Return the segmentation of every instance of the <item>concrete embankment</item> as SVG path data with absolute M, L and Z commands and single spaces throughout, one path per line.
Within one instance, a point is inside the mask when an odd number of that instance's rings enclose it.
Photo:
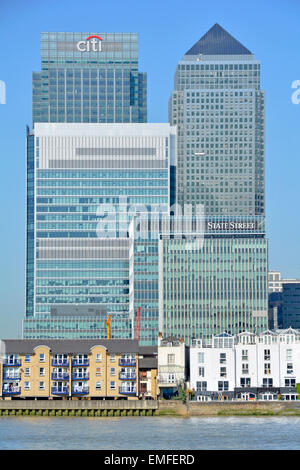
M 196 402 L 192 402 L 185 404 L 178 400 L 163 400 L 159 401 L 151 400 L 122 400 L 118 401 L 110 400 L 21 400 L 0 400 L 0 416 L 87 416 L 109 417 L 130 416 L 171 416 L 175 417 L 228 416 L 300 416 L 300 402 L 286 402 L 282 401 L 266 402 L 208 402 L 202 403 Z
M 286 402 L 282 401 L 266 402 L 201 402 L 191 402 L 186 405 L 174 400 L 159 401 L 159 408 L 157 414 L 167 416 L 241 416 L 291 416 L 300 415 L 300 402 Z

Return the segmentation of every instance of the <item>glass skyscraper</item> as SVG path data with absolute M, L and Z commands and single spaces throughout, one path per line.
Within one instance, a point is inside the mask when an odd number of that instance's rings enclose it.
M 127 328 L 129 311 L 129 223 L 135 214 L 162 213 L 168 214 L 170 205 L 170 163 L 175 161 L 175 130 L 168 123 L 160 124 L 82 124 L 36 123 L 32 134 L 28 135 L 27 168 L 28 173 L 27 196 L 27 264 L 26 317 L 23 324 L 24 337 L 49 337 L 46 333 L 46 324 L 56 337 L 57 322 L 61 321 L 61 330 L 71 335 L 70 312 L 64 322 L 60 317 L 64 316 L 65 306 L 76 306 L 86 307 L 85 315 L 80 314 L 83 318 L 72 321 L 87 331 L 89 306 L 105 306 L 106 316 L 112 313 L 113 329 L 120 332 L 122 324 Z M 94 319 L 99 335 L 103 329 L 103 314 Z M 57 307 L 58 312 L 51 322 L 53 307 Z M 120 336 L 128 338 L 128 329 Z
M 162 233 L 159 240 L 159 320 L 160 330 L 165 337 L 172 336 L 183 337 L 186 343 L 190 344 L 192 338 L 207 338 L 224 332 L 235 334 L 245 331 L 260 332 L 268 328 L 268 247 L 264 232 L 263 217 L 255 217 L 205 218 L 202 232 L 197 232 L 196 227 L 188 233 Z
M 174 83 L 174 88 L 169 101 L 169 122 L 173 125 L 177 125 L 177 200 L 180 205 L 190 204 L 194 207 L 203 204 L 206 215 L 265 215 L 264 176 L 264 93 L 260 88 L 260 62 L 254 59 L 253 54 L 216 23 L 184 56 L 177 66 Z
M 147 122 L 147 84 L 146 73 L 140 73 L 138 69 L 138 35 L 134 33 L 102 33 L 44 32 L 41 36 L 41 72 L 33 72 L 33 124 L 39 122 L 55 122 L 116 123 Z

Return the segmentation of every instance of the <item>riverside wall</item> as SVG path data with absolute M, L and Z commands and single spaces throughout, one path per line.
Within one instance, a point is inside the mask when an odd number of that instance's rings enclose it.
M 185 404 L 178 400 L 91 400 L 0 400 L 0 416 L 23 416 L 102 416 L 171 416 L 175 417 L 212 416 L 300 416 L 300 402 L 287 402 L 283 401 L 265 402 L 239 402 L 235 401 L 221 402 L 189 402 Z

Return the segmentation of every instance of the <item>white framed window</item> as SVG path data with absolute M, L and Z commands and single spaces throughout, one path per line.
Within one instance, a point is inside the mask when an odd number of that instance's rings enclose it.
M 30 382 L 27 382 L 27 380 L 24 384 L 24 390 L 26 391 L 30 390 Z
M 249 367 L 248 363 L 242 363 L 242 374 L 248 374 L 249 372 Z
M 96 356 L 96 362 L 102 362 L 102 354 L 101 353 L 97 353 Z
M 205 375 L 205 371 L 204 367 L 199 367 L 198 372 L 198 376 L 200 377 L 204 377 Z
M 287 361 L 292 360 L 292 353 L 293 353 L 292 349 L 287 349 L 286 352 L 286 359 Z
M 226 364 L 226 353 L 220 353 L 220 364 Z
M 110 374 L 111 376 L 115 376 L 116 372 L 116 371 L 115 367 L 111 367 L 113 368 L 110 368 Z
M 248 359 L 248 350 L 242 350 L 242 360 L 243 360 L 247 361 Z
M 115 381 L 111 381 L 110 384 L 110 388 L 111 390 L 115 390 L 116 388 L 116 382 Z
M 287 363 L 287 374 L 292 374 L 294 373 L 293 368 L 293 364 L 291 363 Z
M 45 386 L 44 382 L 39 382 L 39 390 L 45 390 Z
M 227 372 L 226 367 L 220 367 L 220 377 L 227 377 Z
M 168 376 L 168 383 L 175 383 L 175 374 L 173 373 L 169 373 Z
M 271 374 L 271 364 L 269 363 L 265 363 L 264 366 L 264 374 Z
M 110 362 L 115 362 L 116 361 L 116 357 L 115 353 L 111 353 L 113 354 L 110 354 Z
M 102 374 L 101 368 L 99 367 L 97 367 L 96 370 L 96 376 L 101 376 Z
M 265 349 L 264 352 L 264 360 L 270 360 L 270 351 L 269 349 Z
M 45 362 L 45 354 L 43 353 L 42 352 L 39 356 L 39 362 Z
M 39 376 L 45 376 L 45 368 L 39 368 Z
M 168 354 L 167 357 L 167 363 L 170 364 L 175 364 L 175 354 Z
M 28 362 L 26 363 L 30 362 L 30 354 L 26 354 L 25 357 L 25 362 Z
M 100 382 L 96 382 L 96 391 L 100 391 L 102 388 L 102 383 Z
M 204 352 L 199 352 L 198 355 L 198 362 L 199 364 L 203 364 L 204 362 Z
M 24 370 L 24 374 L 26 377 L 30 376 L 30 368 L 25 368 Z

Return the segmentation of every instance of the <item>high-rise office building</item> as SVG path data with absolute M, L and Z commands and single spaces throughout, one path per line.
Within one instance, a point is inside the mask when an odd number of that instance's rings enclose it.
M 193 221 L 190 232 L 176 233 L 161 233 L 159 240 L 159 326 L 163 336 L 182 337 L 188 345 L 192 338 L 206 338 L 224 332 L 235 334 L 245 331 L 260 332 L 268 327 L 268 247 L 264 231 L 263 217 L 255 217 L 205 218 L 199 232 Z
M 136 33 L 101 33 L 43 32 L 41 36 L 41 72 L 33 72 L 33 124 L 39 122 L 76 122 L 97 123 L 116 122 L 135 123 L 147 121 L 147 91 L 146 74 L 138 71 L 138 37 Z
M 177 66 L 175 75 L 174 88 L 169 101 L 169 122 L 173 125 L 177 125 L 177 199 L 180 205 L 191 204 L 194 208 L 198 205 L 204 205 L 206 215 L 264 215 L 265 209 L 264 182 L 264 93 L 260 87 L 260 62 L 254 58 L 254 54 L 235 39 L 216 23 L 205 35 L 188 50 Z
M 59 321 L 61 332 L 65 331 L 66 337 L 70 337 L 70 313 L 64 314 L 64 306 L 74 306 L 74 316 L 84 317 L 73 321 L 78 329 L 87 330 L 87 324 L 91 324 L 88 306 L 104 306 L 108 314 L 112 314 L 112 320 L 119 322 L 113 329 L 120 332 L 122 325 L 127 325 L 125 316 L 129 314 L 129 224 L 134 215 L 154 212 L 168 214 L 170 205 L 170 165 L 175 159 L 175 129 L 168 124 L 98 124 L 88 123 L 70 124 L 36 123 L 32 134 L 28 135 L 27 170 L 27 266 L 26 289 L 26 315 L 24 323 L 24 337 L 45 337 L 47 325 L 55 338 Z M 91 335 L 95 335 L 95 328 L 100 335 L 104 324 L 97 315 Z M 76 305 L 85 306 L 86 312 L 76 313 Z M 119 337 L 128 338 L 127 330 Z M 53 316 L 53 307 L 59 310 Z

